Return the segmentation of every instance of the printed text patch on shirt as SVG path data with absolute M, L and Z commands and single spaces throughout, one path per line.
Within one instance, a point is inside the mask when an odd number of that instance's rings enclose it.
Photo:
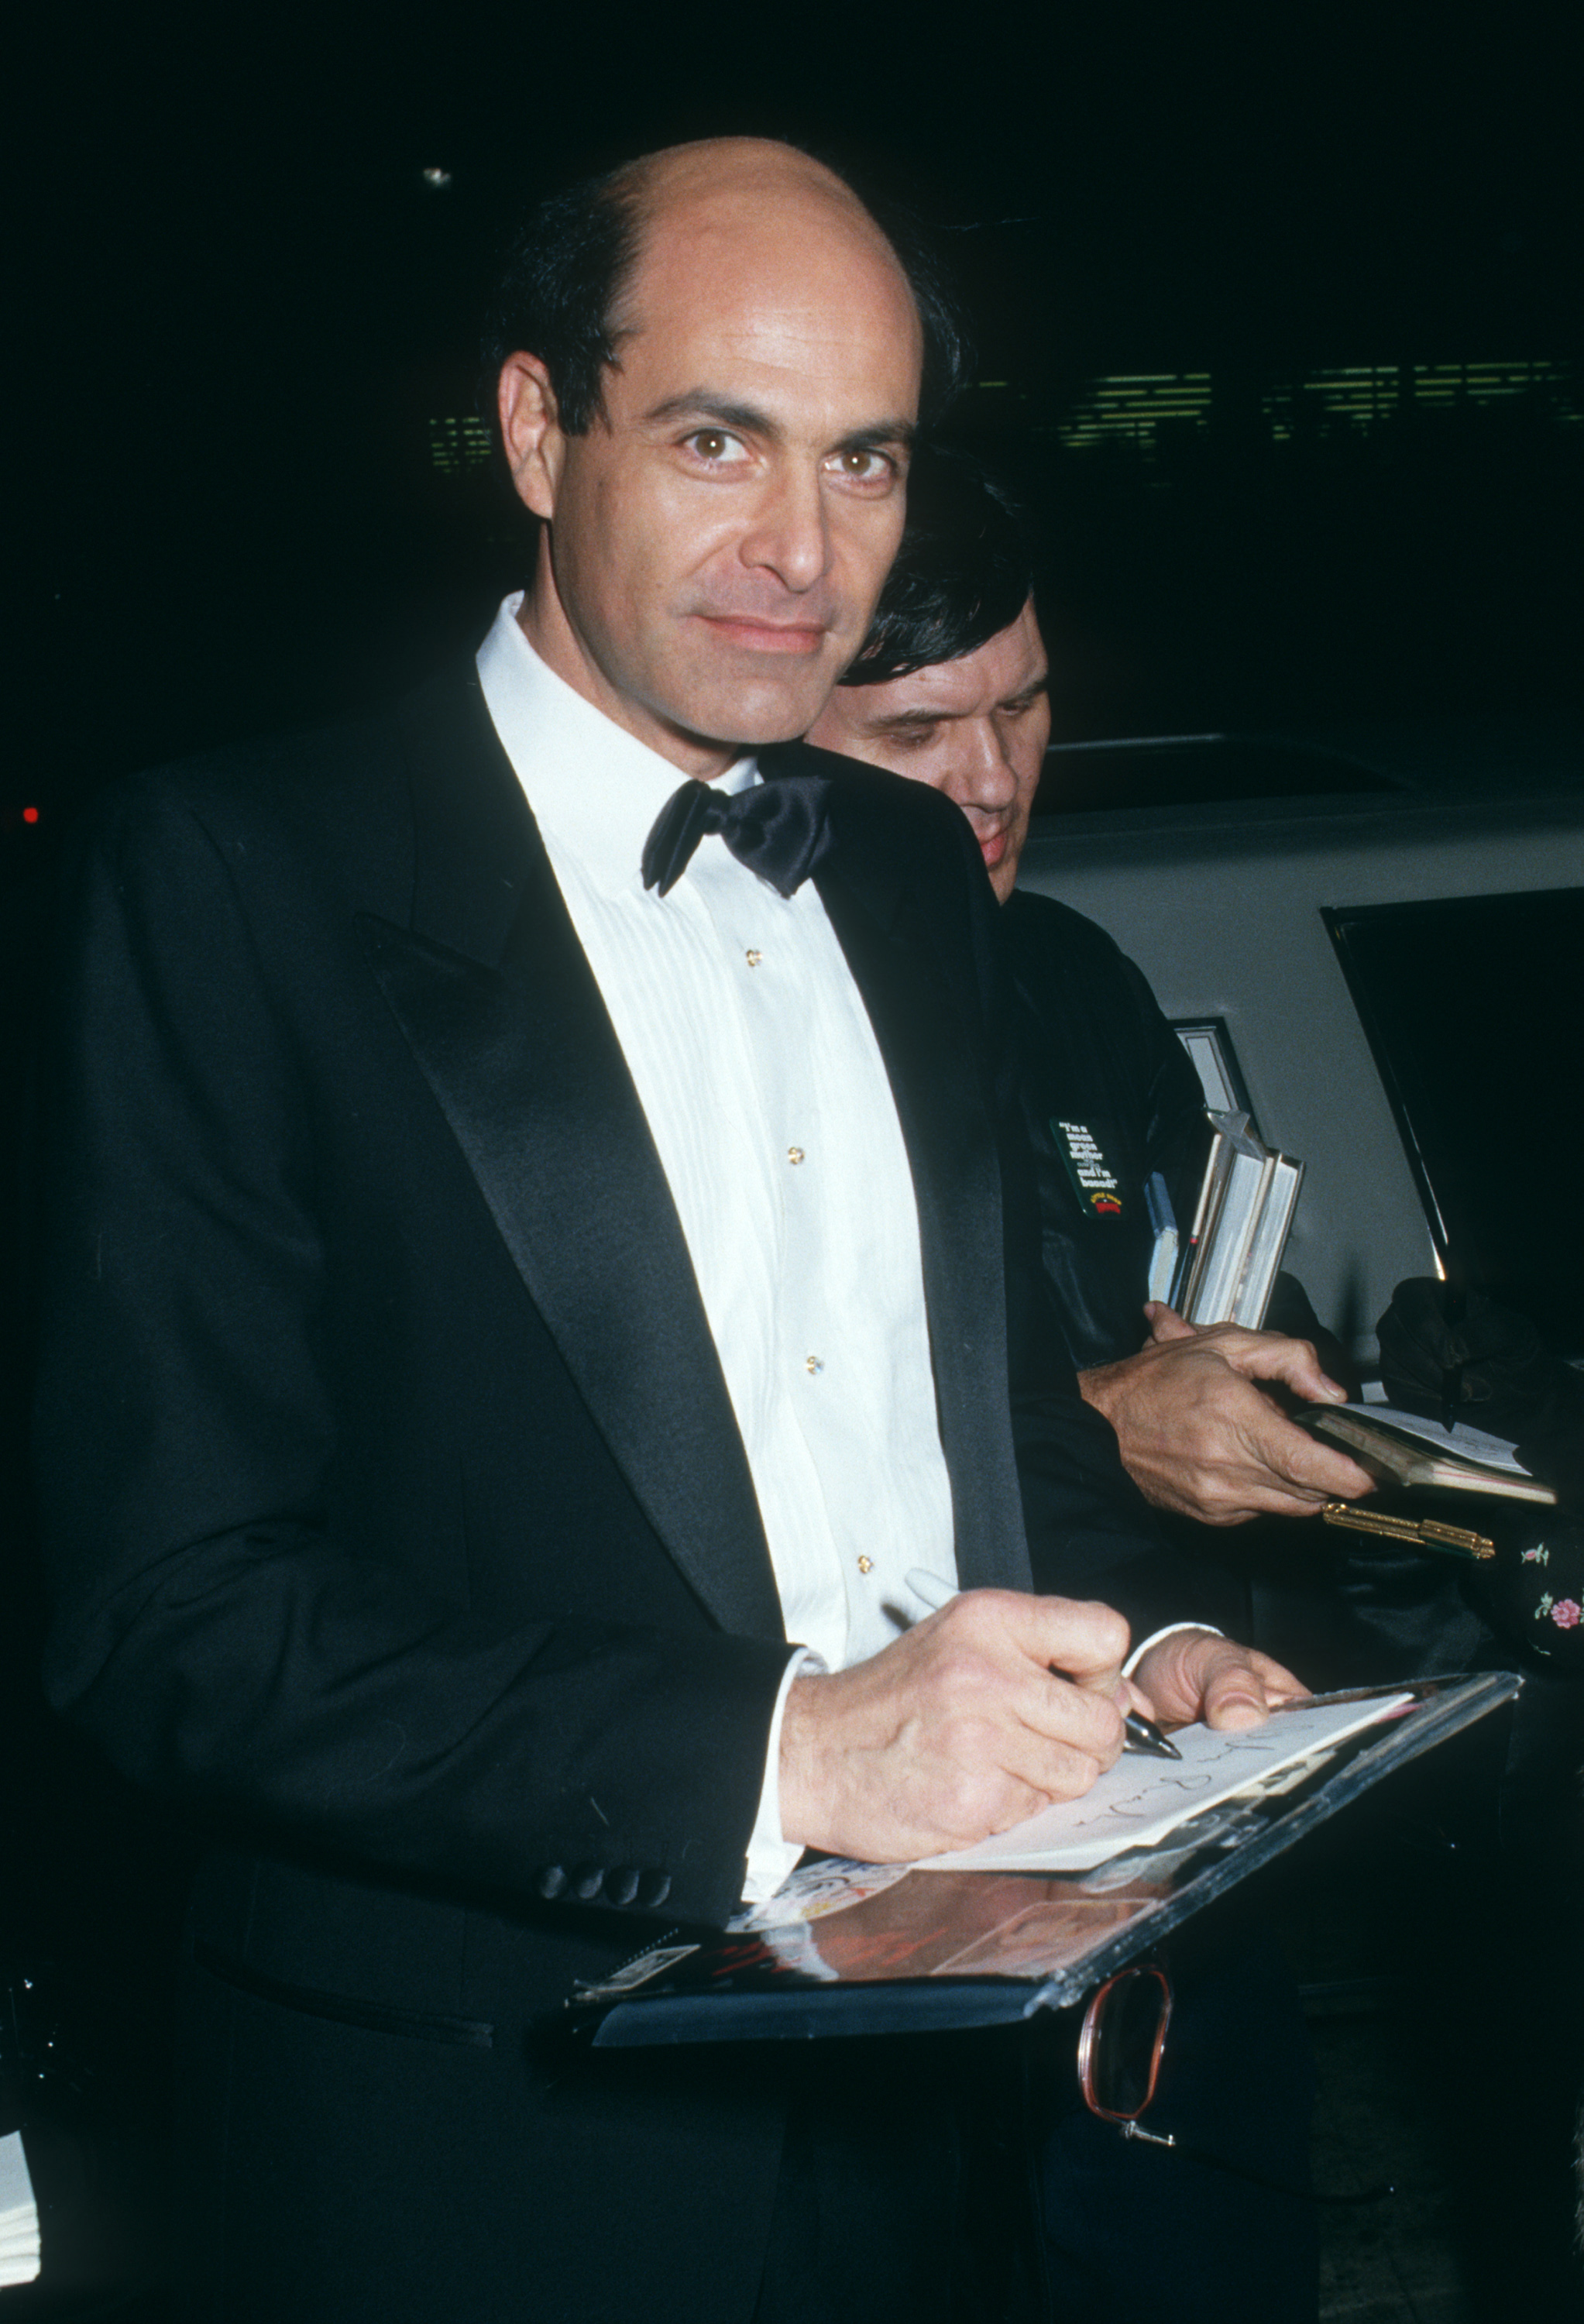
M 1123 1214 L 1123 1197 L 1120 1181 L 1108 1161 L 1100 1133 L 1087 1123 L 1053 1117 L 1049 1127 L 1082 1209 L 1088 1217 L 1099 1221 L 1120 1219 Z

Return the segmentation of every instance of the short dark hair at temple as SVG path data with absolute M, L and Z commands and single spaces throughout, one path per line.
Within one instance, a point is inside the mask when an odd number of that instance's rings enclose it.
M 1032 523 L 1017 501 L 976 458 L 962 451 L 920 446 L 908 476 L 907 521 L 903 540 L 861 650 L 840 682 L 845 686 L 875 685 L 972 653 L 1016 621 L 1035 589 L 1035 549 Z
M 560 425 L 570 435 L 585 435 L 602 410 L 604 371 L 618 361 L 621 305 L 638 260 L 647 218 L 651 156 L 645 156 L 553 194 L 533 208 L 508 245 L 483 326 L 478 398 L 481 413 L 494 429 L 496 385 L 502 366 L 514 351 L 533 353 L 544 363 L 555 394 Z M 966 327 L 942 258 L 913 210 L 816 153 L 812 153 L 863 206 L 890 244 L 909 283 L 920 318 L 924 344 L 919 424 L 937 422 L 970 374 L 972 357 Z

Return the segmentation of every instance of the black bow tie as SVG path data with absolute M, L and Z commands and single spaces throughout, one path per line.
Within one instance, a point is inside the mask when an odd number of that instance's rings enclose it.
M 780 774 L 735 794 L 721 794 L 697 779 L 686 781 L 663 807 L 645 844 L 641 866 L 645 889 L 658 887 L 662 898 L 677 882 L 705 833 L 718 833 L 737 860 L 789 898 L 824 860 L 833 842 L 827 817 L 832 779 L 818 774 Z

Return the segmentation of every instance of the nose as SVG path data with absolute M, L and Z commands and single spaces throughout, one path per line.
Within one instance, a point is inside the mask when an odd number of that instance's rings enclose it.
M 817 472 L 802 472 L 789 462 L 767 483 L 738 550 L 742 563 L 751 570 L 771 572 L 788 591 L 803 595 L 824 576 L 831 563 L 831 543 L 826 507 Z
M 993 717 L 986 716 L 962 721 L 952 732 L 952 765 L 943 787 L 960 807 L 986 814 L 1002 814 L 1017 801 L 1018 778 Z

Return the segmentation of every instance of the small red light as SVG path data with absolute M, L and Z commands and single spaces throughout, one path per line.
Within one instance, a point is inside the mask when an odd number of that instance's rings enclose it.
M 37 824 L 40 819 L 40 811 L 36 806 L 27 806 L 22 809 L 22 820 L 26 824 Z

